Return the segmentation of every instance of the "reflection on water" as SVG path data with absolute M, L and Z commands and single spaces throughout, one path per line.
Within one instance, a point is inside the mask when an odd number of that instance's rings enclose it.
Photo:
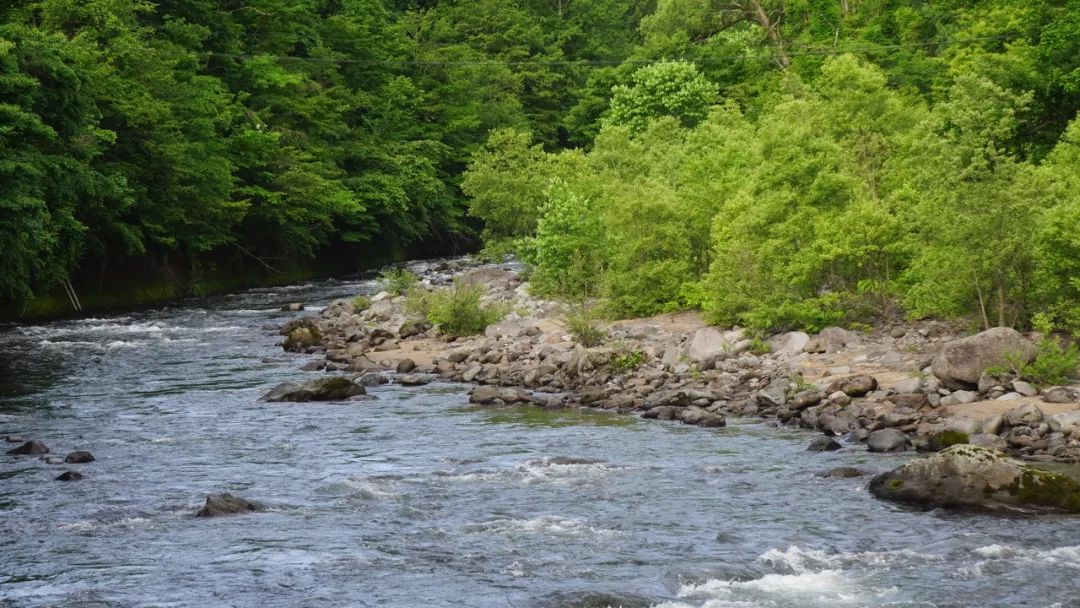
M 1007 519 L 914 512 L 876 501 L 864 490 L 865 479 L 827 480 L 813 474 L 840 465 L 884 470 L 905 458 L 850 451 L 817 455 L 803 451 L 812 436 L 741 419 L 722 429 L 705 429 L 600 413 L 532 408 L 487 409 L 469 406 L 466 387 L 442 384 L 416 388 L 384 386 L 371 389 L 378 401 L 352 404 L 267 404 L 258 395 L 277 382 L 308 375 L 297 371 L 304 358 L 281 353 L 273 327 L 296 314 L 277 311 L 289 300 L 321 305 L 375 287 L 364 281 L 334 281 L 223 296 L 140 313 L 0 329 L 0 433 L 44 440 L 59 454 L 83 448 L 95 453 L 96 463 L 53 466 L 32 457 L 0 456 L 0 597 L 10 606 L 389 606 L 551 607 L 616 605 L 679 608 L 866 606 L 1075 606 L 1075 581 L 1080 572 L 1080 520 L 1070 518 Z M 231 491 L 266 503 L 268 512 L 206 521 L 191 516 L 208 492 Z M 52 481 L 69 467 L 87 475 L 78 483 Z

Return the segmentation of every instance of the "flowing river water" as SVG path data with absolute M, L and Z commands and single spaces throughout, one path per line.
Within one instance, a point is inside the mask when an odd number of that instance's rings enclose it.
M 1080 607 L 1080 519 L 1063 517 L 1012 518 L 907 510 L 875 500 L 865 491 L 866 478 L 831 480 L 814 474 L 840 465 L 885 470 L 909 456 L 873 456 L 854 448 L 823 455 L 803 451 L 814 435 L 753 420 L 730 420 L 728 428 L 706 429 L 601 413 L 470 407 L 465 386 L 438 383 L 412 389 L 393 385 L 371 389 L 378 401 L 343 404 L 269 404 L 257 398 L 275 383 L 308 375 L 298 370 L 305 357 L 282 353 L 275 327 L 296 314 L 277 310 L 285 302 L 304 301 L 312 311 L 332 300 L 374 290 L 374 283 L 357 278 L 199 299 L 144 312 L 0 328 L 0 433 L 44 440 L 56 453 L 89 449 L 98 460 L 86 465 L 48 465 L 35 457 L 0 455 L 0 606 L 186 606 L 575 607 L 617 605 L 672 608 L 918 606 Z M 266 503 L 268 512 L 212 520 L 192 517 L 207 493 L 227 491 Z M 64 483 L 52 479 L 69 468 L 86 474 L 83 481 Z

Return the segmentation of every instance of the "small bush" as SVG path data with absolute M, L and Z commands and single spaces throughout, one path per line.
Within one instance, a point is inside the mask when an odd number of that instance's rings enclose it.
M 986 372 L 999 378 L 1010 372 L 1015 376 L 1039 386 L 1047 386 L 1065 384 L 1077 377 L 1078 368 L 1080 368 L 1080 349 L 1074 344 L 1065 345 L 1059 338 L 1053 335 L 1054 327 L 1047 316 L 1036 314 L 1032 325 L 1044 336 L 1037 345 L 1036 356 L 1028 363 L 1013 355 L 1006 352 L 1006 357 L 1012 369 L 1007 371 L 999 368 L 990 368 Z
M 405 310 L 412 315 L 426 319 L 428 316 L 432 292 L 418 286 L 409 289 L 405 295 Z
M 484 292 L 483 286 L 478 286 L 455 283 L 452 287 L 428 293 L 426 299 L 426 319 L 443 333 L 456 336 L 474 335 L 483 332 L 488 325 L 495 323 L 502 319 L 507 311 L 505 306 L 490 305 L 486 306 L 481 303 Z
M 753 337 L 749 346 L 749 350 L 752 354 L 761 356 L 766 355 L 772 352 L 771 346 L 764 340 L 760 337 Z
M 624 344 L 619 344 L 616 348 L 611 361 L 612 367 L 618 372 L 629 372 L 635 370 L 645 362 L 646 356 L 642 350 L 634 348 Z
M 392 295 L 397 296 L 406 294 L 412 288 L 419 283 L 419 276 L 410 270 L 405 268 L 388 269 L 380 273 L 379 280 L 383 284 L 383 289 Z
M 563 319 L 566 327 L 576 342 L 587 348 L 599 346 L 606 335 L 605 331 L 599 324 L 596 310 L 582 305 L 578 305 L 571 308 L 566 312 Z
M 361 312 L 370 308 L 372 302 L 370 297 L 361 295 L 358 295 L 352 299 L 352 303 L 356 312 Z

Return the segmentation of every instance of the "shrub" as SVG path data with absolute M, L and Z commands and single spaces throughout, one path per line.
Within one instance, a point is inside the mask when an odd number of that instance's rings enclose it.
M 370 297 L 362 295 L 358 295 L 352 299 L 352 303 L 356 312 L 361 312 L 370 308 L 372 302 Z
M 645 362 L 646 356 L 642 350 L 631 347 L 625 344 L 617 345 L 611 361 L 612 367 L 618 372 L 628 372 L 636 369 Z
M 1044 336 L 1037 345 L 1036 355 L 1029 363 L 1010 353 L 1005 353 L 1011 369 L 997 367 L 986 369 L 987 373 L 996 377 L 1003 377 L 1011 375 L 1040 386 L 1064 384 L 1075 378 L 1080 367 L 1080 349 L 1074 344 L 1063 344 L 1062 340 L 1053 334 L 1053 327 L 1047 314 L 1035 314 L 1033 322 L 1035 329 Z
M 405 268 L 398 268 L 384 271 L 380 273 L 379 280 L 382 284 L 385 291 L 395 296 L 405 295 L 409 290 L 419 283 L 419 276 L 410 270 Z
M 432 291 L 416 286 L 406 291 L 405 310 L 412 315 L 426 319 L 429 313 Z
M 605 330 L 599 325 L 598 316 L 595 309 L 582 305 L 578 305 L 571 308 L 565 313 L 563 321 L 567 329 L 571 334 L 576 342 L 587 348 L 599 346 L 606 334 Z
M 428 293 L 426 297 L 426 319 L 445 334 L 460 336 L 482 333 L 488 325 L 497 322 L 504 317 L 507 311 L 505 306 L 491 305 L 484 306 L 481 301 L 484 294 L 484 288 L 480 286 L 455 283 L 452 287 Z

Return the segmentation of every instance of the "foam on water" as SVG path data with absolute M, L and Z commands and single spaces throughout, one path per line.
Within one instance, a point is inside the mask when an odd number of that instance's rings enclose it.
M 470 526 L 472 530 L 481 532 L 505 535 L 534 534 L 563 537 L 603 537 L 617 535 L 617 531 L 598 528 L 590 525 L 588 521 L 582 518 L 563 517 L 552 515 L 545 515 L 527 519 L 503 519 Z

